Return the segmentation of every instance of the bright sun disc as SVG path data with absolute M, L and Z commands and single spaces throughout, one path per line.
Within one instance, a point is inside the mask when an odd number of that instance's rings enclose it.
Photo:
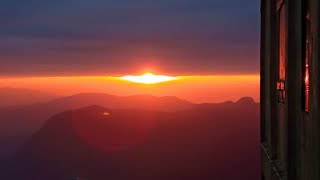
M 130 75 L 121 77 L 121 79 L 126 80 L 132 82 L 144 84 L 154 84 L 164 82 L 175 80 L 178 78 L 176 77 L 174 77 L 162 75 L 155 75 L 151 73 L 145 73 L 145 74 L 138 76 L 134 76 Z

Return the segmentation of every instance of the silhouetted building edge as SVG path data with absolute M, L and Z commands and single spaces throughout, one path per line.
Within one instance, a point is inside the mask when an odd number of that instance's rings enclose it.
M 262 0 L 261 3 L 261 79 L 260 97 L 261 107 L 261 152 L 263 179 L 268 180 L 284 179 L 293 180 L 313 180 L 320 179 L 319 171 L 320 173 L 319 159 L 320 153 L 319 149 L 320 137 L 319 109 L 320 95 L 319 97 L 320 86 L 318 78 L 320 77 L 319 68 L 319 54 L 320 50 L 319 41 L 319 8 L 320 4 L 319 0 Z

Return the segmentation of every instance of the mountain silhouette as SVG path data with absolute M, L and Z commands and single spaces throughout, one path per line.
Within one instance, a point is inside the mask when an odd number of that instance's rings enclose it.
M 71 96 L 59 98 L 51 101 L 33 104 L 32 105 L 4 107 L 0 108 L 0 160 L 5 157 L 7 157 L 16 151 L 13 151 L 22 144 L 26 138 L 27 138 L 41 127 L 47 119 L 56 114 L 66 110 L 79 108 L 91 105 L 98 105 L 114 109 L 139 109 L 163 111 L 171 111 L 171 112 L 190 108 L 194 105 L 189 102 L 173 96 L 159 97 L 148 95 L 138 95 L 123 97 L 99 93 L 84 93 Z
M 0 107 L 14 106 L 19 105 L 28 105 L 40 102 L 44 102 L 47 101 L 52 100 L 58 97 L 57 95 L 52 94 L 34 90 L 16 88 L 6 87 L 2 87 L 4 88 L 0 88 Z
M 255 104 L 255 102 L 253 98 L 251 97 L 243 97 L 239 99 L 236 103 L 237 104 L 243 104 L 241 105 L 250 104 Z
M 151 110 L 123 109 L 112 109 L 99 106 L 91 106 L 63 112 L 53 116 L 36 132 L 10 161 L 1 169 L 5 172 L 0 173 L 1 179 L 61 179 L 67 179 L 71 177 L 83 177 L 98 180 L 109 179 L 113 180 L 122 179 L 184 179 L 188 180 L 199 179 L 239 179 L 254 180 L 259 179 L 260 164 L 259 159 L 259 106 L 228 104 L 207 104 L 197 105 L 190 109 L 173 112 L 162 112 Z
M 70 108 L 77 108 L 89 105 L 98 105 L 115 109 L 143 109 L 147 110 L 168 111 L 175 111 L 187 109 L 192 107 L 192 103 L 178 98 L 173 96 L 158 97 L 150 95 L 142 95 L 124 96 L 126 97 L 112 95 L 108 94 L 98 93 L 83 93 L 75 95 L 57 99 L 49 103 L 70 106 Z

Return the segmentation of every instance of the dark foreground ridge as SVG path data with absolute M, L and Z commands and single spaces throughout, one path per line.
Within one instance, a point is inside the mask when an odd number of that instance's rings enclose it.
M 234 103 L 209 106 L 201 106 L 187 110 L 175 112 L 163 112 L 147 110 L 114 110 L 98 106 L 91 106 L 75 110 L 67 111 L 55 115 L 46 122 L 39 131 L 35 133 L 19 151 L 1 170 L 5 172 L 0 173 L 0 179 L 44 179 L 48 180 L 65 179 L 72 177 L 83 177 L 87 179 L 101 180 L 108 179 L 114 180 L 123 179 L 170 179 L 174 180 L 179 179 L 193 180 L 198 179 L 223 179 L 227 180 L 238 179 L 254 180 L 259 179 L 259 153 L 258 149 L 259 141 L 259 105 L 253 106 L 238 106 Z

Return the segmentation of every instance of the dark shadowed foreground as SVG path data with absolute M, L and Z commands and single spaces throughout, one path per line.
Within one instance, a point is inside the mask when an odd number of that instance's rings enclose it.
M 195 105 L 189 109 L 173 112 L 165 112 L 150 110 L 137 110 L 129 109 L 113 110 L 98 106 L 91 106 L 75 110 L 62 112 L 49 119 L 26 143 L 13 157 L 6 161 L 1 170 L 0 179 L 29 180 L 43 179 L 50 180 L 61 180 L 73 177 L 81 177 L 91 180 L 100 180 L 145 179 L 200 180 L 204 179 L 225 180 L 232 180 L 236 179 L 253 180 L 260 179 L 259 144 L 259 104 L 254 103 L 248 98 L 244 98 L 236 103 L 207 104 Z
M 61 112 L 68 110 L 75 109 L 92 105 L 97 105 L 114 109 L 140 109 L 167 112 L 172 112 L 182 110 L 189 109 L 194 105 L 191 103 L 173 96 L 159 97 L 148 95 L 138 95 L 123 97 L 99 93 L 85 93 L 81 94 L 76 94 L 72 96 L 64 97 L 45 102 L 36 103 L 29 105 L 20 105 L 5 107 L 0 107 L 0 162 L 5 158 L 12 156 L 24 143 L 26 139 L 30 138 L 30 136 L 40 129 L 49 118 Z M 24 93 L 24 91 L 20 89 L 21 95 L 18 97 L 25 96 L 29 96 L 34 97 L 28 93 Z

